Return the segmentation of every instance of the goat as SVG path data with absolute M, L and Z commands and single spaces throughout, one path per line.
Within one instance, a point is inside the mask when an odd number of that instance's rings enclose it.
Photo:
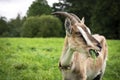
M 101 80 L 105 71 L 107 56 L 107 46 L 105 37 L 98 34 L 92 35 L 89 28 L 84 24 L 84 19 L 83 17 L 81 21 L 76 15 L 72 13 L 62 12 L 55 12 L 52 14 L 58 15 L 62 15 L 66 17 L 65 24 L 66 35 L 64 43 L 64 45 L 61 57 L 60 56 L 59 67 L 62 73 L 63 79 L 64 80 Z M 96 59 L 92 58 L 91 52 L 92 50 L 94 55 L 95 54 Z

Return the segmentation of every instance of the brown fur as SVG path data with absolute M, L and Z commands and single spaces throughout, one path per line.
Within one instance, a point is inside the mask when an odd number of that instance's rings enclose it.
M 61 70 L 63 76 L 63 80 L 92 80 L 98 75 L 100 75 L 100 79 L 98 80 L 101 80 L 105 70 L 106 65 L 107 53 L 107 47 L 106 40 L 104 36 L 97 35 L 92 35 L 88 32 L 87 27 L 84 23 L 84 19 L 82 19 L 82 21 L 79 20 L 77 16 L 72 14 L 72 17 L 70 14 L 62 12 L 57 12 L 54 14 L 61 14 L 66 16 L 70 19 L 67 19 L 69 23 L 70 24 L 71 22 L 71 25 L 66 26 L 66 28 L 69 28 L 69 26 L 71 30 L 70 34 L 69 31 L 68 31 L 65 38 L 64 45 L 62 53 L 59 64 L 59 66 Z M 89 49 L 97 50 L 99 54 L 99 56 L 94 59 L 91 56 L 89 52 Z M 81 29 L 86 33 L 79 33 Z M 85 39 L 85 36 L 82 35 L 86 34 L 88 39 Z M 67 66 L 71 68 L 63 68 Z M 88 45 L 86 41 L 89 41 L 87 42 L 91 45 Z M 102 48 L 99 47 L 100 45 Z M 69 33 L 69 36 L 68 34 Z M 92 42 L 89 42 L 90 41 Z M 99 46 L 98 45 L 99 43 Z
M 90 77 L 86 75 L 88 71 L 89 73 L 91 70 L 95 72 L 93 73 L 97 74 L 98 71 L 99 73 L 102 69 L 102 67 L 105 61 L 106 61 L 107 53 L 107 49 L 106 45 L 105 41 L 106 42 L 104 37 L 97 36 L 96 39 L 97 37 L 100 41 L 98 42 L 100 42 L 102 46 L 102 51 L 98 54 L 104 54 L 102 55 L 97 57 L 96 61 L 90 57 L 89 56 L 90 55 L 85 55 L 85 53 L 74 52 L 73 57 L 74 55 L 72 62 L 71 60 L 72 65 L 71 70 L 67 71 L 69 72 L 65 74 L 71 74 L 73 75 L 67 76 L 71 78 L 71 79 L 67 78 L 69 79 L 67 80 L 91 80 L 96 76 L 92 76 L 92 78 L 88 78 Z M 65 48 L 68 47 L 68 41 L 69 43 L 68 37 L 66 37 L 65 40 L 65 44 L 63 50 L 63 54 L 64 52 L 63 56 L 64 55 L 67 49 Z M 65 71 L 65 70 L 61 70 L 63 74 Z M 73 39 L 69 41 L 71 42 L 74 43 L 71 41 L 76 39 Z M 83 55 L 87 56 L 88 57 L 82 57 Z M 75 40 L 75 46 L 77 42 Z M 83 47 L 87 49 L 87 47 L 83 46 Z M 80 46 L 78 45 L 77 45 L 76 48 Z M 72 78 L 70 77 L 71 76 L 72 76 Z

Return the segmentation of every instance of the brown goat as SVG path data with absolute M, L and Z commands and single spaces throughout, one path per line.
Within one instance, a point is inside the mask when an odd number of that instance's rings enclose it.
M 62 15 L 66 17 L 65 23 L 66 35 L 65 39 L 64 46 L 61 57 L 60 56 L 59 67 L 61 71 L 63 76 L 63 80 L 101 80 L 105 70 L 106 65 L 107 53 L 107 49 L 106 40 L 104 36 L 101 36 L 97 34 L 93 35 L 91 33 L 89 29 L 84 23 L 84 19 L 83 17 L 81 21 L 75 14 L 64 12 L 56 12 L 52 14 L 57 14 Z M 94 54 L 95 59 L 91 56 Z

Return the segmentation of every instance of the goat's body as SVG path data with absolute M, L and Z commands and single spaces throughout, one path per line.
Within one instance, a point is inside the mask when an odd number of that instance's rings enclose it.
M 101 43 L 102 47 L 102 49 L 99 55 L 96 59 L 95 61 L 94 59 L 90 57 L 86 57 L 86 55 L 83 51 L 83 53 L 81 52 L 77 52 L 77 51 L 73 53 L 72 58 L 70 63 L 72 63 L 71 66 L 72 67 L 68 70 L 61 69 L 63 76 L 64 79 L 62 80 L 92 80 L 96 77 L 98 76 L 96 75 L 100 75 L 100 78 L 96 80 L 100 80 L 102 76 L 104 73 L 106 65 L 107 51 L 105 38 L 102 36 L 97 35 L 93 35 L 93 37 L 94 37 Z M 64 50 L 63 48 L 63 53 L 65 56 L 65 53 L 67 49 L 66 50 L 67 45 L 67 41 L 65 41 L 66 42 L 65 45 L 64 49 L 65 48 Z
M 65 21 L 66 36 L 65 39 L 64 47 L 62 53 L 62 55 L 60 59 L 60 64 L 59 66 L 63 76 L 63 80 L 101 80 L 102 77 L 104 73 L 106 65 L 107 53 L 106 39 L 104 37 L 97 34 L 96 35 L 92 35 L 89 28 L 84 24 L 84 19 L 83 17 L 81 21 L 75 14 L 64 12 L 56 12 L 52 14 L 59 14 L 64 16 L 67 17 Z M 96 56 L 96 59 L 93 59 L 95 58 Z M 94 58 L 93 57 L 94 54 Z

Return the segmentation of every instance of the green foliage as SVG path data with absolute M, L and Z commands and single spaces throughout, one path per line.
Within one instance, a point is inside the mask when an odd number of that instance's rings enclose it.
M 47 15 L 42 15 L 40 18 L 41 24 L 41 28 L 38 29 L 40 30 L 37 35 L 37 36 L 48 37 L 57 37 L 62 36 L 63 32 L 62 34 L 62 30 L 64 32 L 62 29 L 62 25 L 60 24 L 62 24 L 60 20 L 56 17 L 50 15 L 46 16 Z
M 96 2 L 95 8 L 94 8 L 92 13 L 93 15 L 91 19 L 92 26 L 91 28 L 96 34 L 96 32 L 104 35 L 108 38 L 112 38 L 116 39 L 119 38 L 120 40 L 120 32 L 119 34 L 120 30 L 120 21 L 119 16 L 120 18 L 119 12 L 120 14 L 119 10 L 120 8 L 119 3 L 120 1 L 116 1 L 110 0 L 108 1 L 104 0 L 100 0 Z
M 0 79 L 3 80 L 62 80 L 62 78 L 60 70 L 58 68 L 58 63 L 61 53 L 64 40 L 63 38 L 0 38 L 0 59 Z M 109 40 L 107 41 L 108 43 L 109 53 L 108 58 L 106 70 L 104 75 L 103 80 L 116 80 L 114 79 L 120 80 L 120 63 L 119 58 L 120 60 L 120 53 L 119 55 L 120 49 L 120 40 Z M 47 46 L 46 44 L 47 41 Z
M 22 29 L 21 36 L 26 37 L 33 37 L 37 35 L 38 29 L 40 24 L 40 20 L 39 17 L 31 17 L 27 18 L 23 25 Z
M 29 17 L 30 16 L 39 16 L 43 14 L 50 14 L 52 11 L 48 4 L 47 5 L 47 1 L 45 0 L 36 0 L 36 2 L 35 0 L 29 8 L 27 12 L 27 16 Z
M 15 19 L 11 19 L 8 23 L 9 31 L 9 36 L 12 37 L 20 37 L 21 29 L 22 26 L 25 19 L 26 18 L 21 18 L 20 14 L 18 14 L 18 15 Z
M 0 37 L 3 37 L 8 35 L 9 27 L 8 29 L 7 20 L 6 22 L 5 17 L 0 17 Z
M 61 23 L 59 19 L 53 16 L 49 15 L 43 15 L 39 17 L 38 16 L 36 17 L 30 17 L 26 19 L 28 20 L 25 21 L 23 26 L 21 35 L 24 37 L 58 37 L 62 35 L 62 28 Z

